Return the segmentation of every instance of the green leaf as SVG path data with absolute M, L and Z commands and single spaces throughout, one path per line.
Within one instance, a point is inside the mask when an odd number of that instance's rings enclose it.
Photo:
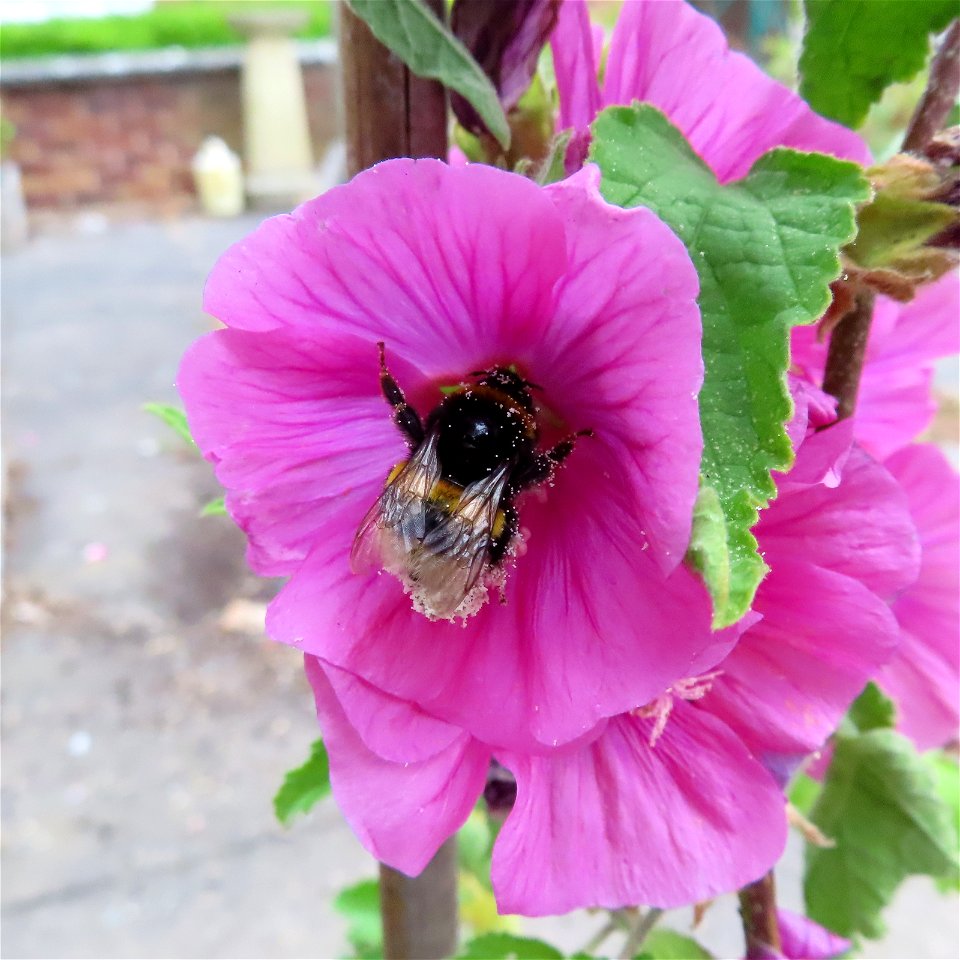
M 957 756 L 941 751 L 934 751 L 924 755 L 923 760 L 931 769 L 935 778 L 938 793 L 948 813 L 948 818 L 952 826 L 953 832 L 952 848 L 956 850 L 960 845 L 960 767 Z M 955 869 L 942 876 L 937 878 L 937 886 L 944 892 L 960 890 L 960 869 Z
M 287 772 L 282 783 L 273 800 L 275 814 L 280 823 L 286 825 L 294 815 L 308 812 L 315 804 L 330 792 L 329 765 L 327 753 L 322 740 L 317 739 L 312 745 L 309 759 L 301 766 Z
M 801 94 L 818 113 L 852 127 L 860 126 L 872 104 L 879 100 L 885 88 L 894 82 L 909 80 L 923 68 L 929 51 L 929 35 L 943 30 L 957 14 L 956 0 L 804 0 L 807 24 L 799 65 Z
M 474 108 L 505 151 L 509 148 L 511 136 L 508 123 L 494 86 L 468 50 L 436 16 L 419 0 L 347 0 L 350 9 L 367 24 L 375 36 L 419 76 L 436 79 L 463 96 Z
M 185 412 L 181 409 L 171 405 L 149 402 L 142 405 L 143 410 L 160 418 L 184 440 L 192 446 L 196 445 L 191 433 L 187 421 Z
M 493 837 L 486 814 L 479 809 L 475 809 L 471 813 L 466 822 L 457 834 L 457 848 L 460 869 L 474 875 L 486 885 L 490 886 L 490 865 L 493 843 Z
M 803 815 L 808 816 L 821 792 L 821 784 L 803 772 L 797 774 L 790 785 L 788 795 L 790 803 Z
M 563 954 L 555 948 L 539 939 L 526 938 L 506 933 L 488 933 L 474 938 L 465 945 L 458 956 L 462 960 L 563 960 Z
M 709 497 L 698 504 L 702 515 L 695 556 L 713 598 L 715 627 L 734 623 L 748 608 L 765 569 L 750 531 L 761 508 L 777 493 L 770 471 L 790 468 L 793 451 L 783 426 L 793 412 L 786 382 L 790 326 L 817 319 L 830 302 L 829 284 L 840 272 L 838 251 L 855 233 L 855 204 L 869 198 L 869 186 L 859 166 L 825 156 L 778 149 L 760 157 L 744 180 L 722 187 L 675 127 L 653 106 L 607 108 L 594 122 L 591 157 L 602 169 L 601 191 L 608 200 L 623 207 L 648 206 L 684 241 L 699 274 L 705 379 L 699 402 L 705 444 L 701 470 L 702 485 L 713 490 L 724 514 L 726 559 L 716 529 L 719 520 Z
M 709 960 L 714 956 L 693 939 L 667 928 L 659 928 L 650 932 L 645 939 L 640 957 L 644 960 Z
M 333 900 L 333 908 L 347 920 L 347 938 L 351 945 L 358 960 L 378 960 L 383 956 L 379 882 L 375 879 L 367 879 L 343 890 Z
M 201 510 L 201 516 L 227 515 L 224 497 L 220 496 L 206 503 Z
M 847 715 L 849 719 L 862 734 L 874 729 L 893 728 L 896 723 L 896 705 L 880 689 L 872 680 L 850 707 Z
M 724 619 L 718 615 L 728 607 L 730 594 L 730 558 L 727 540 L 727 527 L 722 504 L 715 488 L 703 485 L 702 479 L 694 509 L 691 539 L 688 549 L 687 558 L 691 564 L 702 576 L 705 582 L 710 585 L 715 612 L 714 626 Z
M 896 267 L 901 259 L 915 254 L 930 239 L 957 221 L 957 212 L 947 204 L 928 202 L 879 192 L 872 202 L 862 208 L 858 216 L 859 230 L 858 235 L 845 252 L 857 264 L 865 268 Z
M 939 793 L 936 775 L 907 739 L 890 729 L 873 729 L 859 736 L 837 735 L 835 751 L 821 795 L 810 816 L 814 823 L 837 843 L 833 849 L 807 846 L 804 888 L 808 914 L 812 919 L 846 937 L 858 933 L 870 938 L 881 937 L 885 928 L 879 916 L 903 879 L 912 874 L 925 874 L 936 877 L 952 874 L 957 868 L 956 833 L 948 810 Z

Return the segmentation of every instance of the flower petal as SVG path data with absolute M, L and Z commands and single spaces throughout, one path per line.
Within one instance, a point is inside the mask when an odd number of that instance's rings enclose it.
M 318 660 L 307 657 L 306 670 L 315 695 L 317 710 L 329 757 L 332 792 L 342 812 L 361 842 L 377 859 L 412 876 L 422 871 L 442 843 L 463 825 L 484 787 L 490 752 L 463 732 L 440 752 L 427 759 L 407 763 L 389 762 L 373 753 L 350 724 Z M 409 721 L 416 728 L 424 722 L 411 708 L 395 702 L 385 707 L 396 715 L 405 709 L 410 711 Z
M 269 221 L 231 249 L 216 264 L 206 287 L 205 309 L 229 326 L 256 330 L 294 328 L 298 337 L 315 339 L 333 332 L 356 335 L 372 344 L 384 340 L 390 353 L 408 358 L 430 377 L 459 377 L 496 362 L 513 363 L 531 340 L 538 340 L 552 311 L 552 287 L 565 269 L 566 253 L 562 223 L 542 189 L 526 178 L 479 164 L 451 167 L 433 159 L 384 161 L 291 213 Z
M 891 599 L 916 579 L 919 561 L 919 547 L 904 495 L 890 474 L 861 450 L 853 448 L 844 466 L 842 483 L 832 492 L 821 485 L 782 490 L 781 494 L 762 515 L 755 533 L 769 565 L 773 568 L 780 562 L 808 556 L 819 566 L 856 579 L 881 597 Z
M 837 935 L 806 917 L 783 909 L 777 909 L 777 922 L 781 940 L 782 956 L 797 960 L 830 960 L 844 955 L 852 946 L 851 941 Z
M 594 438 L 583 445 L 607 445 L 617 466 L 618 482 L 630 485 L 653 552 L 666 572 L 676 567 L 683 558 L 689 540 L 693 506 L 697 493 L 702 442 L 697 397 L 704 376 L 700 350 L 701 322 L 696 300 L 699 289 L 697 274 L 681 241 L 646 208 L 623 210 L 604 202 L 599 191 L 600 171 L 591 164 L 574 177 L 546 188 L 567 225 L 568 269 L 557 288 L 555 314 L 535 372 L 548 400 L 569 422 L 594 430 Z
M 960 488 L 957 475 L 941 452 L 933 445 L 916 445 L 897 452 L 885 464 L 907 493 L 911 514 L 917 527 L 922 549 L 919 577 L 895 602 L 893 609 L 903 633 L 901 649 L 881 677 L 882 686 L 897 702 L 901 729 L 923 749 L 941 745 L 957 737 L 960 714 L 956 693 L 960 674 Z
M 646 551 L 622 490 L 595 504 L 561 475 L 546 502 L 530 499 L 520 512 L 530 532 L 526 550 L 507 579 L 505 606 L 493 598 L 465 624 L 431 622 L 415 611 L 398 582 L 388 575 L 353 575 L 342 544 L 324 538 L 270 606 L 267 619 L 269 635 L 334 664 L 394 696 L 417 703 L 431 715 L 464 728 L 491 746 L 537 751 L 588 736 L 599 721 L 653 699 L 677 679 L 710 665 L 702 660 L 706 651 L 721 656 L 725 648 L 710 631 L 710 602 L 700 581 L 683 567 L 665 579 Z
M 866 357 L 859 389 L 854 429 L 857 441 L 871 454 L 881 460 L 911 441 L 930 423 L 936 408 L 932 393 L 934 360 L 960 350 L 960 327 L 956 319 L 960 311 L 960 278 L 952 272 L 933 284 L 922 287 L 912 302 L 902 306 L 887 298 L 877 297 L 871 324 Z M 795 327 L 791 335 L 791 353 L 793 362 L 812 383 L 822 382 L 827 353 L 827 344 L 816 327 Z
M 579 131 L 588 127 L 601 107 L 600 89 L 597 78 L 598 64 L 588 10 L 583 0 L 565 0 L 560 5 L 559 17 L 550 40 L 560 104 L 560 129 L 572 128 Z
M 854 579 L 819 567 L 799 557 L 794 560 L 779 559 L 759 588 L 754 607 L 763 619 L 744 634 L 730 655 L 718 666 L 721 673 L 699 705 L 732 728 L 758 757 L 779 769 L 783 766 L 770 755 L 802 756 L 820 747 L 869 679 L 892 655 L 900 638 L 897 624 L 885 601 Z
M 783 796 L 772 779 L 721 721 L 678 701 L 659 740 L 650 748 L 651 721 L 625 716 L 610 722 L 600 739 L 579 751 L 551 758 L 498 754 L 498 759 L 513 771 L 518 783 L 518 799 L 498 838 L 493 855 L 492 878 L 500 912 L 533 915 L 563 913 L 579 906 L 619 907 L 640 904 L 673 907 L 707 899 L 750 882 L 770 868 L 783 849 L 786 834 Z
M 866 145 L 854 132 L 816 115 L 800 97 L 768 76 L 746 56 L 729 50 L 723 32 L 714 21 L 684 3 L 667 3 L 656 0 L 632 0 L 624 5 L 614 32 L 606 68 L 603 96 L 604 104 L 628 104 L 637 99 L 657 106 L 684 134 L 722 183 L 743 177 L 762 154 L 778 146 L 822 152 L 863 163 L 870 161 Z
M 462 738 L 463 730 L 433 717 L 411 704 L 388 695 L 355 676 L 324 662 L 311 665 L 309 653 L 306 657 L 308 678 L 312 678 L 319 667 L 332 688 L 347 720 L 367 747 L 380 757 L 395 763 L 419 762 L 435 756 Z
M 290 575 L 302 561 L 321 531 L 326 538 L 340 536 L 349 546 L 356 524 L 343 528 L 340 520 L 345 503 L 371 503 L 392 464 L 401 459 L 405 448 L 378 387 L 376 348 L 371 344 L 351 336 L 331 337 L 320 351 L 283 333 L 261 334 L 238 330 L 220 330 L 199 339 L 184 356 L 176 382 L 186 405 L 192 433 L 205 456 L 215 464 L 217 476 L 227 491 L 226 507 L 251 540 L 247 559 L 254 570 L 264 576 Z M 403 364 L 404 381 L 414 386 L 424 382 L 416 371 Z

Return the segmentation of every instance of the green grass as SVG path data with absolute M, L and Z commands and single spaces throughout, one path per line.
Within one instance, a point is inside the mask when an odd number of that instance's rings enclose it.
M 228 15 L 234 11 L 249 11 L 259 5 L 254 3 L 213 0 L 163 0 L 151 10 L 140 15 L 93 18 L 55 19 L 40 23 L 5 23 L 0 30 L 0 59 L 8 60 L 50 55 L 94 53 L 156 49 L 171 46 L 194 47 L 233 45 L 242 42 L 242 36 L 227 23 Z M 330 36 L 332 8 L 330 0 L 291 0 L 282 6 L 305 8 L 310 14 L 310 20 L 299 36 L 306 37 Z M 264 6 L 275 7 L 280 3 L 272 2 Z

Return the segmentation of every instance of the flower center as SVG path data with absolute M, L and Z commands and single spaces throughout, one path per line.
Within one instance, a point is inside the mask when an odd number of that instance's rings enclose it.
M 367 559 L 398 578 L 412 599 L 414 608 L 429 618 L 451 620 L 471 616 L 486 602 L 488 585 L 502 585 L 505 559 L 519 552 L 519 515 L 514 502 L 523 492 L 546 482 L 574 449 L 576 438 L 590 431 L 568 436 L 546 451 L 537 448 L 540 437 L 537 411 L 530 391 L 536 387 L 510 366 L 471 373 L 469 379 L 453 389 L 441 388 L 443 399 L 423 420 L 407 401 L 402 389 L 387 370 L 384 345 L 380 344 L 382 393 L 394 411 L 394 420 L 410 447 L 409 459 L 392 468 L 385 489 L 358 529 L 350 559 L 355 571 L 363 568 Z
M 645 705 L 634 709 L 631 714 L 642 719 L 654 718 L 654 724 L 650 734 L 649 745 L 654 747 L 664 731 L 673 708 L 674 698 L 690 701 L 700 700 L 711 690 L 713 681 L 724 672 L 719 670 L 695 677 L 681 679 L 669 687 L 660 695 Z

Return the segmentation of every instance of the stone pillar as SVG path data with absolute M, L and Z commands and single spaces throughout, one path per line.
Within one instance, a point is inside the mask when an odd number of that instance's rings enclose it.
M 276 208 L 288 208 L 318 193 L 311 146 L 303 81 L 296 45 L 291 35 L 307 23 L 308 14 L 304 11 L 287 8 L 260 9 L 230 15 L 230 22 L 248 38 L 242 73 L 246 182 L 247 192 L 253 206 Z

